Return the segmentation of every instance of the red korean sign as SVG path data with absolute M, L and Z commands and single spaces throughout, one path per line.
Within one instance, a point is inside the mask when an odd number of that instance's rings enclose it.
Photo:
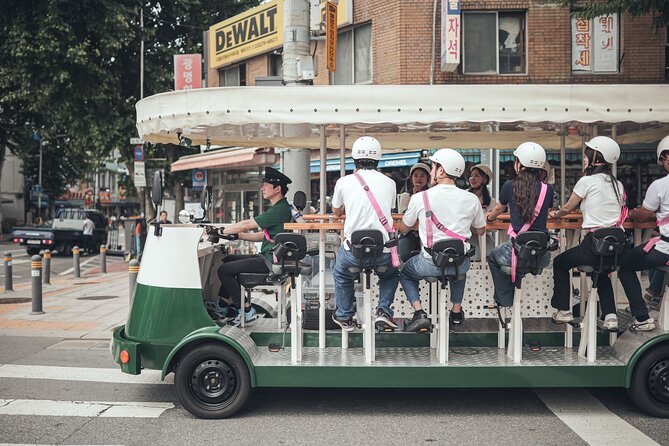
M 202 56 L 199 54 L 187 54 L 183 55 L 174 55 L 174 70 L 175 90 L 188 90 L 202 87 Z

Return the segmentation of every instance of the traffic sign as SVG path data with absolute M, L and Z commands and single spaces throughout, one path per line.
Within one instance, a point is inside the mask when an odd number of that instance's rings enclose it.
M 145 166 L 145 162 L 136 161 L 134 164 L 134 183 L 135 187 L 146 187 L 147 183 L 146 184 Z
M 143 161 L 144 159 L 144 153 L 143 146 L 141 145 L 137 145 L 134 149 L 134 155 L 135 161 Z
M 130 140 L 130 144 L 132 145 L 143 144 L 144 142 L 141 138 L 137 137 L 131 137 Z

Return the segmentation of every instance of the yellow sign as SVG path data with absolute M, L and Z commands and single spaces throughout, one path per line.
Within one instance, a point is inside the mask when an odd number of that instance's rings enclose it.
M 284 41 L 283 30 L 284 23 L 283 19 L 284 5 L 284 0 L 274 0 L 212 26 L 209 30 L 209 66 L 214 68 L 233 63 L 271 50 L 282 46 Z
M 336 58 L 337 36 L 337 5 L 329 1 L 326 4 L 326 47 L 327 69 L 330 71 L 336 71 Z

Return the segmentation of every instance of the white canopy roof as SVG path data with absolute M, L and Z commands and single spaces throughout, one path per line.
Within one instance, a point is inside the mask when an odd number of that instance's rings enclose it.
M 373 134 L 381 137 L 386 148 L 445 147 L 492 147 L 484 140 L 493 139 L 509 147 L 529 138 L 528 132 L 544 138 L 555 138 L 557 124 L 575 121 L 583 123 L 669 123 L 669 85 L 504 85 L 401 85 L 274 87 L 231 87 L 199 89 L 158 94 L 139 101 L 137 105 L 137 126 L 140 137 L 151 142 L 178 143 L 178 132 L 189 138 L 196 144 L 236 145 L 250 147 L 266 146 L 283 147 L 319 147 L 318 125 L 328 125 L 328 134 L 339 135 L 338 124 L 345 124 L 347 133 Z M 481 128 L 482 123 L 517 123 L 518 125 L 492 126 L 493 132 Z M 328 146 L 335 148 L 339 145 L 330 139 Z M 665 126 L 659 126 L 658 135 L 667 130 Z

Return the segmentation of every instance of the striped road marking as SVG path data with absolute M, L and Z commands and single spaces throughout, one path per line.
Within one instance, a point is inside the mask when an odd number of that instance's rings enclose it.
M 534 389 L 534 391 L 554 414 L 573 431 L 586 442 L 591 445 L 597 445 L 608 446 L 613 444 L 646 445 L 657 445 L 659 444 L 607 409 L 608 408 L 585 389 Z
M 157 402 L 96 402 L 74 401 L 35 400 L 15 399 L 0 399 L 0 415 L 56 416 L 91 417 L 157 418 L 164 412 L 175 407 L 173 403 Z
M 172 375 L 168 375 L 164 381 L 159 380 L 161 372 L 156 370 L 143 370 L 140 375 L 132 375 L 124 373 L 119 369 L 105 368 L 91 368 L 47 366 L 4 364 L 0 366 L 0 378 L 38 379 L 47 380 L 79 381 L 130 384 L 171 384 L 173 381 Z

